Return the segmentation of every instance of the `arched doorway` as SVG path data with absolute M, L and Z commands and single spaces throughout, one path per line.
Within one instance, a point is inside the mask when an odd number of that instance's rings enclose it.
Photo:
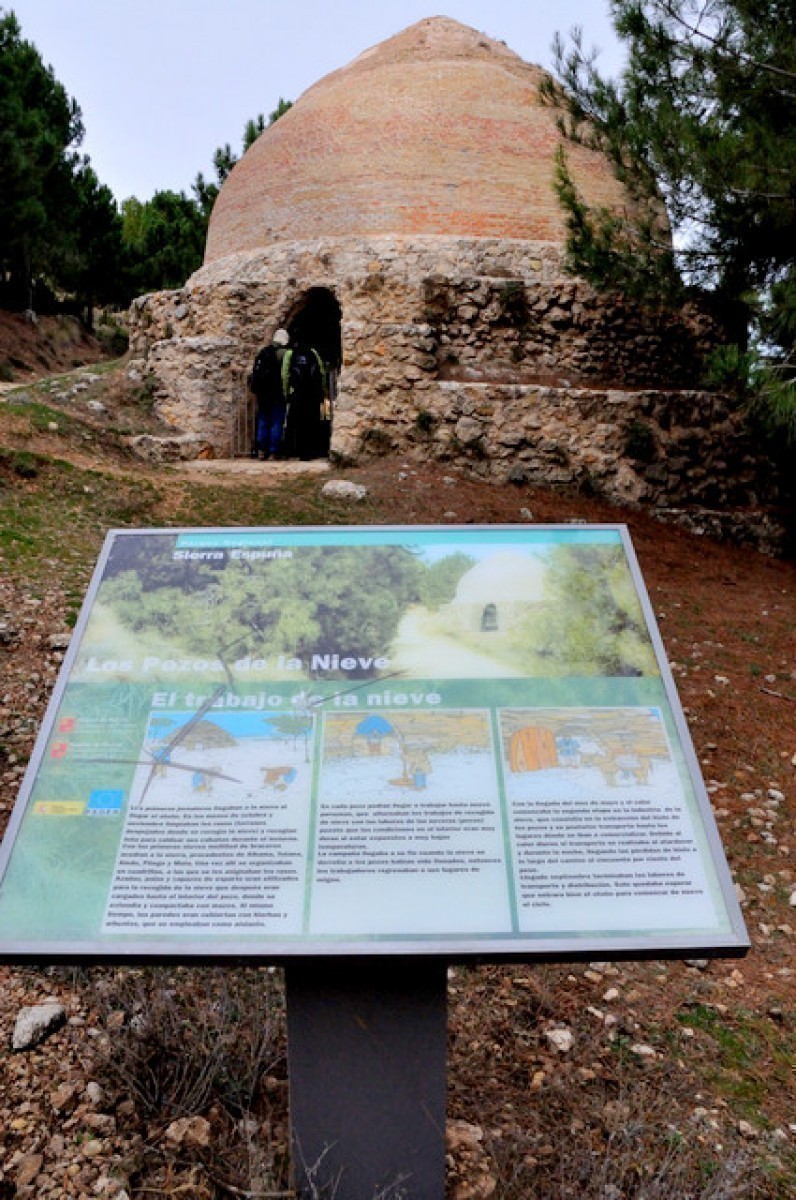
M 493 603 L 487 603 L 482 611 L 481 624 L 481 632 L 493 632 L 499 630 L 497 606 Z
M 290 311 L 284 323 L 293 340 L 305 342 L 318 351 L 329 369 L 339 372 L 342 362 L 341 308 L 333 292 L 326 288 L 316 287 L 308 290 L 296 303 Z
M 311 347 L 319 354 L 325 366 L 328 395 L 328 420 L 323 421 L 324 431 L 318 451 L 318 457 L 328 455 L 339 374 L 342 362 L 341 308 L 333 291 L 322 287 L 314 287 L 303 294 L 287 315 L 284 324 L 291 336 L 291 341 Z

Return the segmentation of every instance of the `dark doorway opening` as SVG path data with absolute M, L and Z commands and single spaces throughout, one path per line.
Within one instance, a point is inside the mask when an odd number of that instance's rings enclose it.
M 339 372 L 342 362 L 341 308 L 334 294 L 326 288 L 312 288 L 303 295 L 288 315 L 285 325 L 294 340 L 306 343 L 316 349 L 328 367 Z
M 326 399 L 322 424 L 322 431 L 315 453 L 317 457 L 325 457 L 329 451 L 337 386 L 342 360 L 341 308 L 334 294 L 329 289 L 319 287 L 309 289 L 294 306 L 284 322 L 294 344 L 302 344 L 315 350 L 323 361 L 326 379 Z
M 486 632 L 493 632 L 499 630 L 497 606 L 493 603 L 489 603 L 483 609 L 481 621 L 481 631 Z

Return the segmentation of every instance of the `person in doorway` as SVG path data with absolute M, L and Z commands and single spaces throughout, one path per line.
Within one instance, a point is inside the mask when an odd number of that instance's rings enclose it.
M 256 401 L 255 434 L 251 453 L 253 457 L 265 460 L 280 455 L 283 445 L 286 410 L 286 400 L 283 382 L 283 360 L 290 351 L 290 334 L 284 329 L 276 329 L 271 344 L 258 351 L 248 383 Z
M 283 388 L 287 407 L 285 426 L 285 440 L 286 452 L 304 461 L 322 455 L 324 407 L 326 399 L 326 369 L 320 354 L 312 347 L 302 342 L 287 350 L 282 361 Z

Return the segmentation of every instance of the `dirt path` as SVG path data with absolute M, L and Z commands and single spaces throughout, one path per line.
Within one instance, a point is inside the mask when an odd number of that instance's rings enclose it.
M 321 476 L 330 472 L 330 462 L 326 459 L 303 461 L 295 460 L 262 462 L 248 458 L 228 459 L 198 459 L 170 464 L 180 477 L 195 482 L 213 485 L 235 485 L 242 478 L 250 479 L 265 487 L 296 477 Z
M 523 673 L 490 656 L 468 648 L 455 638 L 445 636 L 433 628 L 434 615 L 422 606 L 416 606 L 409 610 L 400 623 L 396 640 L 393 645 L 391 657 L 396 670 L 410 677 L 429 678 L 518 677 Z

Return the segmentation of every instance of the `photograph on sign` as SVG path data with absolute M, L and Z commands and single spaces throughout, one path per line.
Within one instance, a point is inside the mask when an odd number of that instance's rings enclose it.
M 122 530 L 109 534 L 15 809 L 0 859 L 0 954 L 88 957 L 420 953 L 487 957 L 701 950 L 742 953 L 747 939 L 681 710 L 627 532 L 622 526 Z

